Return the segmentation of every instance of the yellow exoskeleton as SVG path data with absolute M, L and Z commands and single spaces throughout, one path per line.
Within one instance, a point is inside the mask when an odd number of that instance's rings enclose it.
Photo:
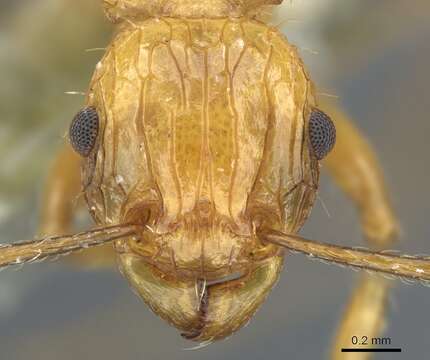
M 105 246 L 88 251 L 92 256 L 76 255 L 84 264 L 97 265 L 111 262 L 113 253 L 117 255 L 121 271 L 152 310 L 180 330 L 187 339 L 210 342 L 227 337 L 247 323 L 266 297 L 279 277 L 287 249 L 301 252 L 328 261 L 419 280 L 430 280 L 430 260 L 328 245 L 300 238 L 297 234 L 310 212 L 317 192 L 321 161 L 334 145 L 335 127 L 326 113 L 330 113 L 337 128 L 337 146 L 324 160 L 338 182 L 359 207 L 365 234 L 371 243 L 381 247 L 389 243 L 397 234 L 397 223 L 390 207 L 378 165 L 370 148 L 344 114 L 326 104 L 317 104 L 313 85 L 296 50 L 279 31 L 257 19 L 265 6 L 282 3 L 276 0 L 115 0 L 103 0 L 106 15 L 118 25 L 116 35 L 96 69 L 87 94 L 85 107 L 74 119 L 70 128 L 71 147 L 67 146 L 59 156 L 47 189 L 42 228 L 45 234 L 67 233 L 72 213 L 72 203 L 78 194 L 83 195 L 98 228 L 81 234 L 48 237 L 35 241 L 0 247 L 0 266 L 26 263 L 99 245 Z M 354 326 L 366 329 L 368 335 L 379 333 L 388 284 L 378 277 L 366 277 L 339 332 L 337 352 Z M 82 179 L 78 176 L 81 165 Z

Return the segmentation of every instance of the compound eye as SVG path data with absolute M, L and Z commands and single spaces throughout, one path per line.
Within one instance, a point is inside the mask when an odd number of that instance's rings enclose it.
M 88 107 L 81 110 L 74 118 L 70 126 L 69 131 L 69 136 L 70 142 L 74 150 L 79 154 L 84 157 L 88 157 L 94 147 L 95 146 L 99 129 L 99 118 L 96 109 L 93 107 Z
M 310 141 L 313 151 L 313 152 L 318 160 L 322 159 L 331 151 L 335 144 L 336 138 L 336 130 L 334 125 L 330 117 L 320 110 L 314 109 L 311 114 L 309 124 L 309 133 Z

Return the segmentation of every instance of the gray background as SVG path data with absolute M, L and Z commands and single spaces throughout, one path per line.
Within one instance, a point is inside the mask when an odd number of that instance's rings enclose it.
M 287 258 L 286 267 L 279 283 L 251 324 L 229 339 L 196 351 L 183 351 L 194 344 L 183 341 L 176 331 L 155 316 L 132 292 L 117 271 L 81 271 L 63 264 L 47 262 L 15 270 L 6 270 L 0 273 L 0 359 L 7 359 L 145 359 L 324 359 L 344 305 L 357 277 L 356 273 L 295 255 Z M 287 2 L 276 15 L 274 23 L 287 20 L 282 28 L 292 42 L 298 45 L 320 90 L 339 96 L 338 102 L 353 115 L 376 149 L 385 171 L 395 207 L 402 223 L 403 235 L 396 248 L 409 253 L 430 253 L 428 216 L 430 208 L 429 183 L 429 110 L 430 6 L 427 1 L 381 0 L 304 0 Z M 66 90 L 85 91 L 94 66 L 102 53 L 83 50 L 107 45 L 112 27 L 103 19 L 97 0 L 56 0 L 10 1 L 0 0 L 0 243 L 32 238 L 36 234 L 41 188 L 54 152 L 61 144 L 69 122 L 82 103 L 82 97 L 65 95 Z M 404 347 L 401 355 L 377 355 L 378 359 L 424 359 L 428 354 L 430 289 L 420 285 L 411 286 L 397 282 L 391 297 L 386 336 L 390 336 L 395 346 Z M 339 244 L 364 245 L 355 210 L 324 173 L 320 195 L 332 215 L 329 219 L 318 201 L 302 234 L 310 238 Z

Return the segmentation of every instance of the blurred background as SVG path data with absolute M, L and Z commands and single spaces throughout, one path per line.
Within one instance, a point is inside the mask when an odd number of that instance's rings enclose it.
M 197 351 L 183 351 L 194 344 L 183 341 L 176 331 L 158 318 L 135 296 L 117 271 L 82 271 L 61 263 L 47 262 L 1 272 L 0 278 L 0 358 L 9 360 L 26 359 L 151 359 L 325 359 L 337 324 L 358 275 L 349 270 L 310 261 L 301 255 L 287 257 L 285 270 L 279 283 L 251 323 L 231 338 Z M 332 99 L 350 113 L 374 146 L 384 169 L 394 205 L 402 222 L 403 234 L 396 248 L 409 253 L 430 253 L 428 215 L 430 211 L 429 122 L 430 46 L 430 1 L 423 0 L 293 0 L 278 8 L 272 23 L 280 25 L 291 42 L 298 46 L 320 92 L 338 96 Z M 68 124 L 83 103 L 83 96 L 65 93 L 86 91 L 93 69 L 103 52 L 85 50 L 106 47 L 113 28 L 104 18 L 98 0 L 0 0 L 0 243 L 33 238 L 36 234 L 42 187 L 55 151 L 62 145 Z M 391 296 L 387 330 L 384 336 L 392 337 L 392 345 L 404 349 L 403 355 L 395 358 L 422 359 L 428 354 L 430 289 L 420 285 L 411 286 L 397 281 Z M 318 201 L 302 235 L 322 241 L 355 246 L 364 245 L 355 210 L 324 172 L 320 195 L 329 211 L 329 218 Z M 380 355 L 376 359 L 388 359 L 393 357 Z

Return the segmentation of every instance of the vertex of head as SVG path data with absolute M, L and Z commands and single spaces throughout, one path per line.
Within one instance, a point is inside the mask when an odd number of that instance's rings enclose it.
M 156 0 L 102 0 L 106 15 L 112 22 L 120 22 L 127 19 L 143 19 L 153 17 L 203 18 L 242 17 L 244 16 L 251 17 L 261 11 L 261 7 L 276 5 L 282 4 L 282 0 L 208 0 L 204 1 L 186 0 L 172 0 L 168 1 Z

